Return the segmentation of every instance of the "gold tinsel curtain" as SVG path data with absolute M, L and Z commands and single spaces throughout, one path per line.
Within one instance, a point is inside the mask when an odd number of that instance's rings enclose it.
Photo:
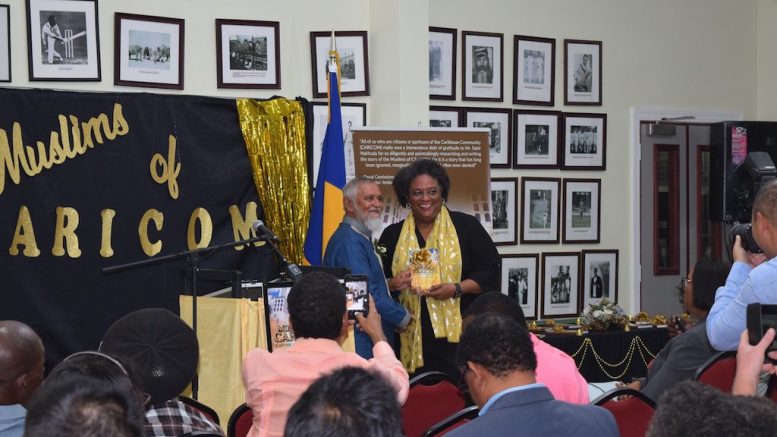
M 237 99 L 237 107 L 242 132 L 251 164 L 254 180 L 265 215 L 266 225 L 276 233 L 282 241 L 278 249 L 291 261 L 298 264 L 303 262 L 303 247 L 310 216 L 310 203 L 306 156 L 305 133 L 305 118 L 301 102 L 280 98 L 267 101 L 259 101 L 251 99 Z

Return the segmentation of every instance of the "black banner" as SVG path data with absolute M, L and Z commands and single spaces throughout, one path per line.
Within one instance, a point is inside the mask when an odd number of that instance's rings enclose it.
M 104 332 L 113 321 L 132 310 L 147 307 L 165 307 L 177 312 L 179 295 L 183 290 L 183 259 L 107 274 L 101 268 L 252 237 L 251 223 L 262 215 L 233 100 L 188 96 L 117 93 L 83 93 L 0 89 L 0 282 L 0 318 L 26 321 L 44 338 L 49 364 L 74 351 L 96 348 Z M 223 248 L 202 258 L 200 268 L 241 270 L 246 278 L 274 277 L 278 267 L 266 246 Z M 198 290 L 207 291 L 207 284 L 198 282 Z

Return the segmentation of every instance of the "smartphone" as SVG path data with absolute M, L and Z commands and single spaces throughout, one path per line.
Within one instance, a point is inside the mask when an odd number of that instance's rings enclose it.
M 771 304 L 752 303 L 747 306 L 746 313 L 747 326 L 749 341 L 750 345 L 756 345 L 762 338 L 764 334 L 769 328 L 773 328 L 777 330 L 777 305 Z M 777 337 L 769 347 L 768 350 L 777 350 Z
M 360 275 L 350 274 L 345 276 L 344 285 L 346 296 L 346 300 L 348 315 L 349 319 L 355 320 L 355 313 L 360 312 L 366 317 L 369 310 L 369 303 L 368 280 L 367 275 Z

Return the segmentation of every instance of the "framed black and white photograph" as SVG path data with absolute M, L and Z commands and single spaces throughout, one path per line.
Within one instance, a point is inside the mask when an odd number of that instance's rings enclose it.
M 184 19 L 117 13 L 115 17 L 115 58 L 114 81 L 115 85 L 157 88 L 176 89 L 182 90 L 184 86 Z
M 462 100 L 485 101 L 503 101 L 503 34 L 491 33 L 462 31 Z
M 339 54 L 341 95 L 345 97 L 352 96 L 369 96 L 369 72 L 367 31 L 335 31 L 337 53 Z M 310 32 L 313 96 L 319 98 L 327 96 L 327 65 L 329 58 L 329 53 L 331 37 L 331 32 Z
M 490 168 L 511 168 L 512 152 L 511 147 L 512 139 L 511 110 L 499 108 L 464 108 L 464 127 L 485 128 L 489 130 L 489 144 Z
M 512 245 L 517 243 L 517 186 L 518 182 L 517 178 L 491 178 L 491 185 L 490 189 L 491 193 L 492 215 L 492 238 L 495 245 Z
M 513 99 L 514 104 L 554 106 L 555 74 L 555 39 L 516 35 L 514 39 L 514 53 L 513 84 L 514 88 Z
M 537 303 L 538 295 L 538 280 L 539 256 L 535 254 L 507 255 L 501 255 L 502 262 L 501 275 L 502 293 L 515 300 L 522 308 L 525 318 L 529 320 L 533 320 L 537 318 L 538 312 L 538 307 Z
M 280 39 L 278 22 L 216 19 L 217 72 L 217 88 L 260 89 L 281 89 Z
M 308 159 L 308 170 L 313 176 L 313 185 L 316 184 L 321 156 L 323 143 L 329 118 L 329 108 L 327 102 L 311 102 L 312 106 L 314 124 L 313 129 L 313 142 L 312 159 Z M 367 112 L 365 103 L 341 103 L 341 115 L 344 140 L 348 143 L 351 136 L 351 132 L 353 128 L 366 126 L 367 121 L 366 116 Z M 348 147 L 346 147 L 346 154 L 350 153 Z M 354 159 L 351 155 L 350 160 Z
M 582 252 L 583 256 L 582 268 L 583 270 L 583 285 L 581 293 L 582 308 L 588 308 L 590 304 L 597 304 L 604 298 L 611 302 L 618 303 L 618 250 L 587 250 Z
M 565 105 L 579 105 L 602 106 L 602 41 L 592 41 L 565 39 L 564 43 L 566 72 L 564 78 L 564 93 Z
M 606 170 L 606 114 L 564 113 L 564 148 L 562 156 L 562 169 L 588 170 Z
M 429 27 L 429 79 L 430 99 L 447 100 L 456 100 L 456 74 L 457 30 L 451 28 Z
M 560 178 L 533 178 L 523 177 L 521 181 L 521 215 L 522 219 L 520 243 L 558 243 L 559 239 Z
M 11 70 L 10 33 L 10 5 L 0 5 L 0 82 L 11 82 Z
M 542 301 L 542 312 L 540 316 L 544 319 L 548 318 L 575 317 L 579 312 L 579 275 L 580 253 L 566 252 L 562 253 L 542 253 L 542 275 L 543 281 L 541 289 Z
M 29 81 L 101 81 L 101 75 L 97 2 L 93 0 L 27 0 Z
M 514 157 L 513 168 L 519 169 L 526 168 L 543 168 L 550 169 L 559 168 L 560 155 L 558 146 L 561 121 L 561 113 L 552 111 L 513 110 L 514 137 Z
M 461 127 L 462 112 L 462 108 L 442 106 L 430 106 L 429 121 L 429 127 L 436 128 L 452 128 Z
M 564 179 L 563 185 L 564 191 L 564 223 L 562 237 L 562 243 L 599 243 L 600 237 L 601 181 L 597 179 Z

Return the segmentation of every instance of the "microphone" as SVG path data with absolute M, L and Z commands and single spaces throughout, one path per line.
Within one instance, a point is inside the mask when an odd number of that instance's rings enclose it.
M 252 225 L 252 227 L 258 235 L 258 236 L 266 238 L 275 241 L 280 242 L 280 239 L 268 228 L 264 224 L 262 220 L 256 220 Z

